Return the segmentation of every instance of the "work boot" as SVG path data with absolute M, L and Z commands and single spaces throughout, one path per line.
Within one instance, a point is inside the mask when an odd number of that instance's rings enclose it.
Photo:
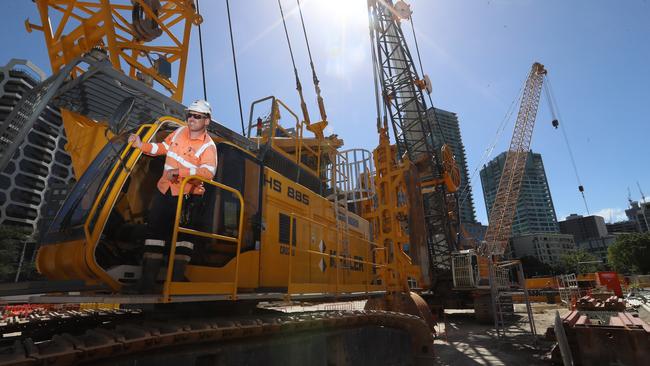
M 176 245 L 176 249 L 174 259 L 172 277 L 172 282 L 183 282 L 187 281 L 185 276 L 185 272 L 187 265 L 190 261 L 193 250 L 193 243 L 186 241 L 179 241 Z
M 141 276 L 137 286 L 140 294 L 149 294 L 156 293 L 157 287 L 156 289 L 158 275 L 163 262 L 164 240 L 148 239 L 145 242 L 145 247 L 144 251 Z

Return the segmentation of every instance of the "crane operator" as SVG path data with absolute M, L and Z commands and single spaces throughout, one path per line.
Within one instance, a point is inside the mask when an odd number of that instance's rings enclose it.
M 204 100 L 196 100 L 186 110 L 186 126 L 178 128 L 160 143 L 143 143 L 138 135 L 131 134 L 127 140 L 144 153 L 153 156 L 166 155 L 163 173 L 157 183 L 158 192 L 154 195 L 149 213 L 141 276 L 136 289 L 141 293 L 155 293 L 156 282 L 165 251 L 165 245 L 170 246 L 179 194 L 185 195 L 185 207 L 191 207 L 193 203 L 202 196 L 205 190 L 201 181 L 195 180 L 185 185 L 184 192 L 180 192 L 180 183 L 187 176 L 198 176 L 209 179 L 214 177 L 217 165 L 217 152 L 215 144 L 207 132 L 212 112 L 210 104 Z M 186 265 L 190 261 L 194 243 L 187 241 L 186 235 L 180 234 L 176 246 L 173 276 L 173 281 L 183 281 Z

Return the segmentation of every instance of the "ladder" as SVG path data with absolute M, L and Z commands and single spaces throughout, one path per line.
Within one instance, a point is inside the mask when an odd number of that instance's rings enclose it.
M 579 297 L 579 291 L 576 274 L 572 273 L 573 274 L 560 275 L 557 277 L 558 285 L 558 289 L 562 303 L 570 309 L 572 305 L 572 300 Z
M 337 152 L 332 167 L 330 179 L 330 184 L 332 191 L 328 198 L 332 201 L 336 219 L 337 237 L 337 255 L 339 258 L 336 266 L 344 269 L 352 268 L 352 263 L 349 259 L 350 255 L 349 238 L 348 192 L 350 191 L 350 181 L 348 171 L 348 161 L 346 156 Z
M 536 329 L 528 292 L 525 284 L 525 280 L 522 266 L 520 261 L 514 260 L 499 262 L 495 262 L 490 259 L 489 264 L 491 303 L 494 317 L 495 331 L 499 340 L 506 340 L 508 335 L 523 334 L 529 332 L 523 324 L 527 322 L 533 343 L 536 341 Z M 514 298 L 522 300 L 526 307 L 526 316 L 522 319 L 514 312 Z

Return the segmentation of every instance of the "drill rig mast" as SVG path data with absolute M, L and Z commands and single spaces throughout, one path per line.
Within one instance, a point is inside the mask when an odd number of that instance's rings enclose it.
M 370 21 L 370 33 L 374 62 L 385 113 L 384 117 L 384 128 L 378 120 L 379 133 L 388 134 L 386 119 L 389 119 L 396 142 L 396 152 L 398 161 L 412 163 L 416 166 L 417 195 L 422 197 L 424 212 L 424 226 L 426 241 L 426 255 L 416 258 L 429 276 L 424 282 L 433 289 L 438 288 L 444 278 L 449 279 L 451 266 L 451 253 L 456 249 L 457 225 L 457 214 L 455 192 L 458 185 L 458 169 L 452 155 L 443 153 L 448 149 L 435 140 L 431 124 L 427 117 L 427 108 L 423 90 L 431 91 L 427 76 L 419 77 L 401 27 L 401 19 L 408 19 L 411 13 L 407 5 L 400 1 L 394 5 L 392 1 L 368 1 Z M 414 220 L 421 219 L 420 215 L 410 214 L 409 219 L 409 229 L 415 227 Z M 412 250 L 410 254 L 417 257 L 416 252 Z

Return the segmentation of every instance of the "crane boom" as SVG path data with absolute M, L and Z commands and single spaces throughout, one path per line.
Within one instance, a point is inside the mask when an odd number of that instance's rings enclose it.
M 526 81 L 513 134 L 499 183 L 495 200 L 489 215 L 489 225 L 485 237 L 485 243 L 481 248 L 480 252 L 485 255 L 503 255 L 511 234 L 512 226 L 523 179 L 527 157 L 530 146 L 544 78 L 547 72 L 542 64 L 535 62 L 532 67 Z
M 97 62 L 79 62 L 89 58 L 104 61 L 139 85 L 117 84 L 124 89 L 150 89 L 156 96 L 138 93 L 134 109 L 141 111 L 149 110 L 146 100 L 164 109 L 168 115 L 176 108 L 166 108 L 171 104 L 180 105 L 182 99 L 192 25 L 199 25 L 203 21 L 192 0 L 141 0 L 126 4 L 111 3 L 107 0 L 78 1 L 68 0 L 35 0 L 40 17 L 40 24 L 31 23 L 28 18 L 25 24 L 28 32 L 38 30 L 43 34 L 54 76 L 32 91 L 0 127 L 0 170 L 4 169 L 46 105 L 57 98 L 64 80 L 89 78 L 95 73 L 89 68 Z M 99 108 L 106 114 L 110 114 L 119 101 L 101 97 L 99 102 L 89 103 L 77 109 L 71 109 L 59 104 L 68 142 L 66 149 L 71 155 L 74 172 L 78 180 L 92 160 L 108 141 L 104 135 L 106 119 L 97 118 L 97 113 L 91 118 L 77 113 Z M 86 101 L 86 96 L 77 95 L 73 99 Z M 154 85 L 166 93 L 154 92 Z M 109 89 L 116 88 L 109 82 Z

